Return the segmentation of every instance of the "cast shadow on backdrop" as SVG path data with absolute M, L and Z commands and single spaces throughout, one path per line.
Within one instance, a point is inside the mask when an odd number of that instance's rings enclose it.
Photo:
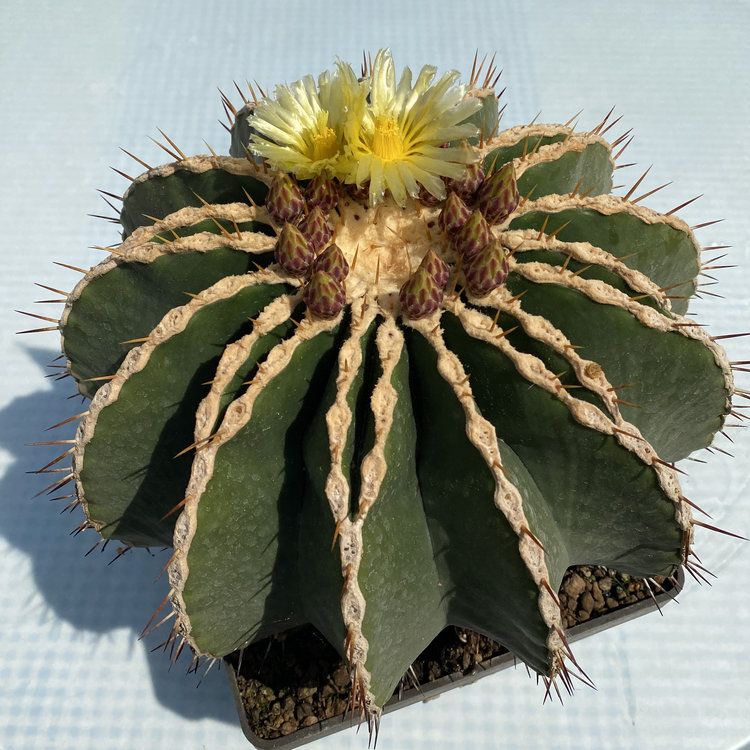
M 70 439 L 74 436 L 76 421 L 47 432 L 49 427 L 85 410 L 87 404 L 78 396 L 68 399 L 74 389 L 70 378 L 59 380 L 53 375 L 48 382 L 52 385 L 16 399 L 0 412 L 0 445 L 14 460 L 0 480 L 0 532 L 7 542 L 30 557 L 36 586 L 44 601 L 39 604 L 31 594 L 28 598 L 28 616 L 45 623 L 49 618 L 48 606 L 57 618 L 96 638 L 104 638 L 108 632 L 125 627 L 133 630 L 132 643 L 146 650 L 155 696 L 162 705 L 173 712 L 191 719 L 207 717 L 231 723 L 238 722 L 227 679 L 223 672 L 211 671 L 200 684 L 203 668 L 196 674 L 185 675 L 191 659 L 186 650 L 170 670 L 170 656 L 161 649 L 150 652 L 168 637 L 168 623 L 142 640 L 137 640 L 147 622 L 164 598 L 168 589 L 166 574 L 156 580 L 169 557 L 169 551 L 133 549 L 110 564 L 117 555 L 117 545 L 112 542 L 102 554 L 99 548 L 86 556 L 99 537 L 91 530 L 72 538 L 70 533 L 85 519 L 80 508 L 61 513 L 72 497 L 49 502 L 51 498 L 71 493 L 70 484 L 56 492 L 36 494 L 62 477 L 65 473 L 32 474 L 69 447 L 65 445 L 29 447 L 30 443 Z M 57 355 L 53 350 L 29 347 L 25 351 L 45 374 L 56 373 L 47 365 Z M 68 461 L 64 459 L 52 467 L 65 466 Z

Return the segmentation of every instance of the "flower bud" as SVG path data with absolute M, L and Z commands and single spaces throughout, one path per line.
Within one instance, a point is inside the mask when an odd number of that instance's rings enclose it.
M 495 224 L 504 221 L 516 208 L 521 200 L 517 187 L 514 167 L 512 162 L 508 162 L 499 170 L 495 172 L 481 184 L 478 194 L 478 204 L 489 224 Z
M 305 201 L 296 183 L 287 173 L 279 171 L 274 175 L 264 204 L 274 220 L 278 223 L 295 221 L 305 210 Z
M 452 243 L 455 250 L 463 255 L 466 261 L 470 259 L 489 243 L 492 238 L 492 234 L 490 228 L 481 211 L 477 209 L 471 215 L 459 230 L 454 235 L 452 239 Z
M 506 280 L 508 273 L 508 262 L 505 250 L 499 239 L 494 239 L 475 255 L 463 267 L 466 290 L 473 296 L 480 297 L 485 296 L 501 285 Z
M 438 217 L 438 224 L 443 231 L 450 236 L 459 230 L 471 215 L 471 211 L 461 198 L 454 192 L 450 192 L 445 201 L 443 208 Z
M 466 165 L 466 171 L 463 177 L 456 179 L 451 179 L 447 181 L 447 189 L 454 192 L 464 201 L 468 203 L 472 202 L 477 192 L 484 181 L 485 174 L 480 161 Z
M 310 242 L 317 253 L 331 240 L 333 231 L 325 215 L 319 206 L 315 206 L 302 220 L 298 225 L 300 230 Z
M 432 277 L 440 289 L 445 289 L 450 273 L 447 264 L 431 249 L 426 253 L 421 262 L 419 268 L 424 268 Z
M 324 212 L 330 211 L 338 204 L 338 192 L 335 183 L 326 172 L 321 172 L 310 181 L 305 190 L 305 195 L 307 206 L 311 209 L 317 206 Z
M 323 270 L 316 270 L 312 275 L 303 292 L 303 299 L 311 315 L 317 318 L 330 319 L 336 317 L 346 304 L 346 295 L 343 289 L 333 276 Z
M 314 249 L 309 241 L 299 229 L 286 221 L 278 237 L 275 249 L 275 260 L 289 274 L 296 277 L 302 277 L 306 275 L 315 257 Z
M 340 249 L 336 244 L 332 244 L 315 259 L 312 267 L 314 272 L 323 271 L 330 275 L 341 285 L 349 272 L 349 264 Z
M 436 311 L 443 299 L 443 290 L 428 270 L 420 265 L 413 275 L 403 284 L 400 290 L 399 297 L 403 314 L 410 319 L 418 319 L 426 316 Z

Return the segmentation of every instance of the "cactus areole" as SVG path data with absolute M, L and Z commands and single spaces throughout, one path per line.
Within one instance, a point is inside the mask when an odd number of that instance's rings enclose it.
M 470 628 L 499 641 L 550 684 L 577 671 L 565 639 L 556 592 L 569 565 L 601 564 L 638 577 L 667 576 L 690 563 L 694 521 L 671 464 L 710 444 L 729 411 L 734 386 L 725 353 L 702 328 L 684 316 L 701 268 L 701 248 L 683 220 L 611 194 L 616 146 L 603 139 L 608 118 L 589 132 L 543 123 L 500 130 L 493 68 L 460 86 L 455 70 L 438 77 L 433 66 L 397 78 L 390 52 L 381 50 L 359 77 L 347 63 L 232 108 L 232 156 L 186 156 L 169 140 L 174 161 L 133 178 L 122 200 L 123 241 L 106 260 L 91 268 L 69 296 L 60 324 L 69 371 L 91 402 L 77 429 L 72 470 L 88 527 L 130 546 L 174 546 L 169 568 L 174 627 L 169 640 L 187 643 L 198 656 L 221 657 L 253 641 L 311 622 L 349 662 L 354 703 L 376 728 L 382 706 L 414 658 L 448 625 Z

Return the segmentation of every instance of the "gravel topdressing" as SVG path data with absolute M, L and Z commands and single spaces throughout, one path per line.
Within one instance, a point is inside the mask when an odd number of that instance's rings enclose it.
M 260 739 L 274 739 L 345 713 L 349 707 L 350 681 L 347 663 L 313 626 L 303 626 L 292 631 L 248 646 L 240 655 L 236 653 L 227 657 L 237 672 L 237 681 L 250 728 Z M 559 598 L 563 611 L 563 625 L 568 628 L 649 597 L 649 591 L 644 581 L 606 568 L 584 566 L 569 569 L 560 587 Z M 456 673 L 467 675 L 476 671 L 477 665 L 505 653 L 506 649 L 491 639 L 470 630 L 451 626 L 445 629 L 419 656 L 394 692 L 397 696 L 405 689 L 422 685 Z M 669 589 L 669 582 L 657 577 L 656 583 Z

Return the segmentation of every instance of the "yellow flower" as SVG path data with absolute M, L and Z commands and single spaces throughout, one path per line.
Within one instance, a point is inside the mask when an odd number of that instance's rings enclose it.
M 345 182 L 355 182 L 358 187 L 369 181 L 369 204 L 379 203 L 388 189 L 398 205 L 404 205 L 408 196 L 417 197 L 420 185 L 440 200 L 445 197 L 445 187 L 441 177 L 460 178 L 473 157 L 471 150 L 460 146 L 442 147 L 447 143 L 477 136 L 477 126 L 463 122 L 481 106 L 477 98 L 464 99 L 465 87 L 454 85 L 459 76 L 457 71 L 448 71 L 433 85 L 436 69 L 432 66 L 424 66 L 412 87 L 412 71 L 406 67 L 397 86 L 393 60 L 389 50 L 381 50 L 374 61 L 370 78 L 361 83 L 359 92 L 351 89 L 351 75 L 341 75 L 348 110 L 345 128 Z
M 398 84 L 390 50 L 381 50 L 375 58 L 370 77 L 359 81 L 351 66 L 339 60 L 335 74 L 321 73 L 316 84 L 310 75 L 290 85 L 275 87 L 275 98 L 262 101 L 248 120 L 253 132 L 249 146 L 252 152 L 268 160 L 272 167 L 306 180 L 325 171 L 331 176 L 359 186 L 369 183 L 369 201 L 372 206 L 381 201 L 388 190 L 399 205 L 404 205 L 408 196 L 417 197 L 421 186 L 440 200 L 445 197 L 444 177 L 459 179 L 474 156 L 471 149 L 446 144 L 477 136 L 477 127 L 465 121 L 482 105 L 477 98 L 464 99 L 465 87 L 454 85 L 460 75 L 455 71 L 448 71 L 433 85 L 436 68 L 424 65 L 412 87 L 412 72 L 406 67 Z
M 345 110 L 343 96 L 344 92 L 337 75 L 332 76 L 326 71 L 319 76 L 317 86 L 312 76 L 307 76 L 289 86 L 276 86 L 274 99 L 266 99 L 258 106 L 248 120 L 253 131 L 249 146 L 253 153 L 267 159 L 274 167 L 290 173 L 301 179 L 308 179 L 326 170 L 332 177 L 337 174 L 342 153 Z

